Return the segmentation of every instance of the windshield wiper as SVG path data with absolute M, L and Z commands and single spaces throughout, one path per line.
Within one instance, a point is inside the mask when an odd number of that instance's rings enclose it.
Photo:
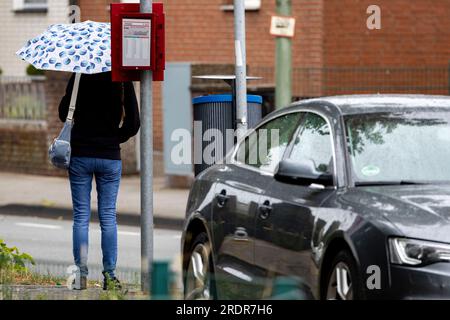
M 355 182 L 355 186 L 380 186 L 399 185 L 422 185 L 426 184 L 426 183 L 418 181 L 404 180 L 400 180 L 402 181 L 361 181 Z

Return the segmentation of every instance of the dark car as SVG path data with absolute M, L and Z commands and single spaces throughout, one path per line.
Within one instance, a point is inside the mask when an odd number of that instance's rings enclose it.
M 274 284 L 280 276 L 296 279 L 306 297 L 324 299 L 450 299 L 450 97 L 414 95 L 363 95 L 330 97 L 302 101 L 269 115 L 228 155 L 223 164 L 215 165 L 198 175 L 190 193 L 182 242 L 185 295 L 188 299 L 214 298 L 221 299 L 237 298 L 248 299 L 270 298 L 273 294 Z

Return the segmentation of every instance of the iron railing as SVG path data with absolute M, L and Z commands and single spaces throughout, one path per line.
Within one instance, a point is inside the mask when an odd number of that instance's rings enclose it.
M 450 67 L 433 67 L 426 66 L 422 67 L 326 67 L 322 68 L 316 67 L 298 67 L 294 68 L 292 73 L 293 95 L 296 98 L 317 97 L 322 96 L 348 94 L 389 93 L 430 94 L 446 95 L 450 95 Z M 249 74 L 262 77 L 264 79 L 253 82 L 249 85 L 261 88 L 275 88 L 275 81 L 274 77 L 275 71 L 273 67 L 251 67 Z

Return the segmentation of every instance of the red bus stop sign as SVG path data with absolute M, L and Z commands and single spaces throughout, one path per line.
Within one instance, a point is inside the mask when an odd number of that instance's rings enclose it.
M 111 47 L 112 77 L 113 81 L 123 82 L 140 80 L 140 70 L 149 70 L 153 71 L 153 81 L 164 81 L 165 59 L 165 17 L 163 3 L 153 3 L 153 13 L 140 13 L 140 4 L 127 4 L 119 3 L 117 4 L 111 4 Z

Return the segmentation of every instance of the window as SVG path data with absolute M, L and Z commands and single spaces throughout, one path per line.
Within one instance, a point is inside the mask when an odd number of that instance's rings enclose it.
M 40 12 L 46 12 L 48 7 L 48 1 L 46 0 L 13 0 L 13 7 L 14 11 L 21 11 Z
M 316 170 L 323 173 L 333 173 L 333 159 L 332 142 L 330 134 L 330 128 L 325 119 L 318 115 L 313 113 L 308 113 L 305 117 L 300 129 L 300 131 L 294 142 L 289 159 L 290 159 L 300 162 L 313 162 Z
M 386 183 L 393 184 L 403 181 L 423 183 L 441 183 L 450 181 L 450 112 L 429 108 L 408 111 L 374 113 L 351 115 L 345 116 L 346 131 L 350 158 L 353 171 L 353 178 L 356 184 Z
M 272 173 L 273 173 L 280 160 L 281 160 L 285 151 L 291 140 L 293 135 L 297 128 L 300 117 L 300 113 L 291 113 L 279 117 L 264 124 L 247 137 L 243 143 L 242 142 L 236 154 L 236 160 L 241 163 Z

